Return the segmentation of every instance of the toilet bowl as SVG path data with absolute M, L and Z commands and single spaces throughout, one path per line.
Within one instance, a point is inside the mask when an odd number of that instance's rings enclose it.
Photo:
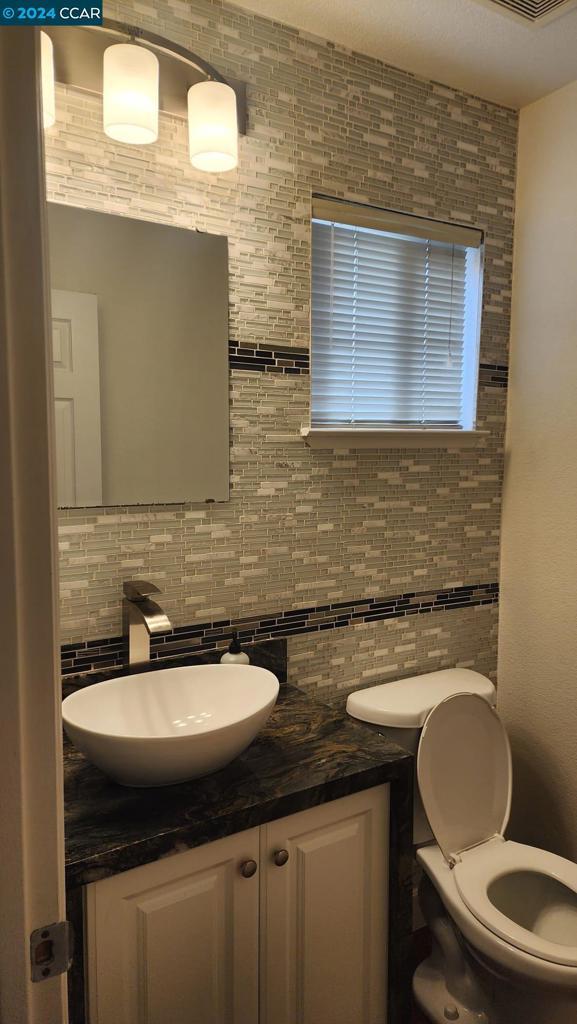
M 577 865 L 553 854 L 504 839 L 504 832 L 509 818 L 512 784 L 511 756 L 507 734 L 495 710 L 479 695 L 460 694 L 448 697 L 431 711 L 422 730 L 417 757 L 417 772 L 420 794 L 436 842 L 418 850 L 417 858 L 426 873 L 421 892 L 422 909 L 433 936 L 433 954 L 416 970 L 413 986 L 418 1004 L 433 1023 L 442 1024 L 448 1020 L 485 1024 L 574 1024 L 577 1020 Z

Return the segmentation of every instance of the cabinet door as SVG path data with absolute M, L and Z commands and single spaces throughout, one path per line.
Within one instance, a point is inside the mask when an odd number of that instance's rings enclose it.
M 89 1010 L 90 1024 L 255 1024 L 258 1020 L 258 931 L 259 873 L 246 879 L 239 870 L 246 861 L 259 861 L 259 829 L 253 829 L 89 885 L 87 889 L 87 923 Z
M 389 786 L 383 786 L 328 803 L 264 826 L 261 830 L 261 1011 L 260 1024 L 382 1024 L 386 1021 L 388 844 Z

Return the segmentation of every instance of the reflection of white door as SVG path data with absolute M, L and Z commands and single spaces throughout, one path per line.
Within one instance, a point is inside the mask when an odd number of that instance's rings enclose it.
M 91 294 L 60 290 L 52 290 L 52 317 L 57 483 L 58 506 L 97 506 L 102 504 L 100 392 L 97 297 Z

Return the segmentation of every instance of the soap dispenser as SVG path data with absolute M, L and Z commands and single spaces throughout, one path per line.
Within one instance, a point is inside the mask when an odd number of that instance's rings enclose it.
M 220 660 L 222 664 L 249 664 L 249 656 L 243 651 L 236 630 L 232 634 L 232 639 L 227 652 L 223 654 Z

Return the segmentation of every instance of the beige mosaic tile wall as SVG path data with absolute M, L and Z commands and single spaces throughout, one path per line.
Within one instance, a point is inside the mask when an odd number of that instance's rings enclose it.
M 221 177 L 200 174 L 188 164 L 185 123 L 162 116 L 159 144 L 140 148 L 117 145 L 102 134 L 100 101 L 74 90 L 58 87 L 59 121 L 46 140 L 48 197 L 77 205 L 226 234 L 230 241 L 231 290 L 230 335 L 241 342 L 309 345 L 310 199 L 312 191 L 386 205 L 410 212 L 480 225 L 486 232 L 486 267 L 481 362 L 507 363 L 517 114 L 231 7 L 207 0 L 186 3 L 155 0 L 151 4 L 108 2 L 106 15 L 140 24 L 199 51 L 226 73 L 248 82 L 249 134 L 241 142 L 239 169 Z M 60 514 L 62 641 L 66 642 L 118 635 L 121 583 L 129 574 L 153 578 L 164 591 L 164 605 L 175 625 L 268 613 L 348 599 L 496 581 L 506 391 L 495 387 L 480 388 L 480 420 L 492 432 L 477 451 L 419 451 L 311 452 L 298 435 L 308 416 L 308 379 L 233 369 L 231 373 L 232 443 L 232 501 L 222 506 L 145 507 Z M 496 608 L 491 606 L 372 623 L 288 640 L 293 676 L 311 686 L 350 685 L 445 664 L 470 664 L 494 674 Z
M 495 674 L 495 648 L 497 640 L 498 607 L 477 607 L 371 623 L 363 623 L 321 635 L 311 634 L 289 640 L 289 675 L 305 687 L 317 687 L 323 690 L 347 690 L 354 686 L 368 686 L 402 677 L 459 665 L 465 668 L 472 668 L 493 678 Z

